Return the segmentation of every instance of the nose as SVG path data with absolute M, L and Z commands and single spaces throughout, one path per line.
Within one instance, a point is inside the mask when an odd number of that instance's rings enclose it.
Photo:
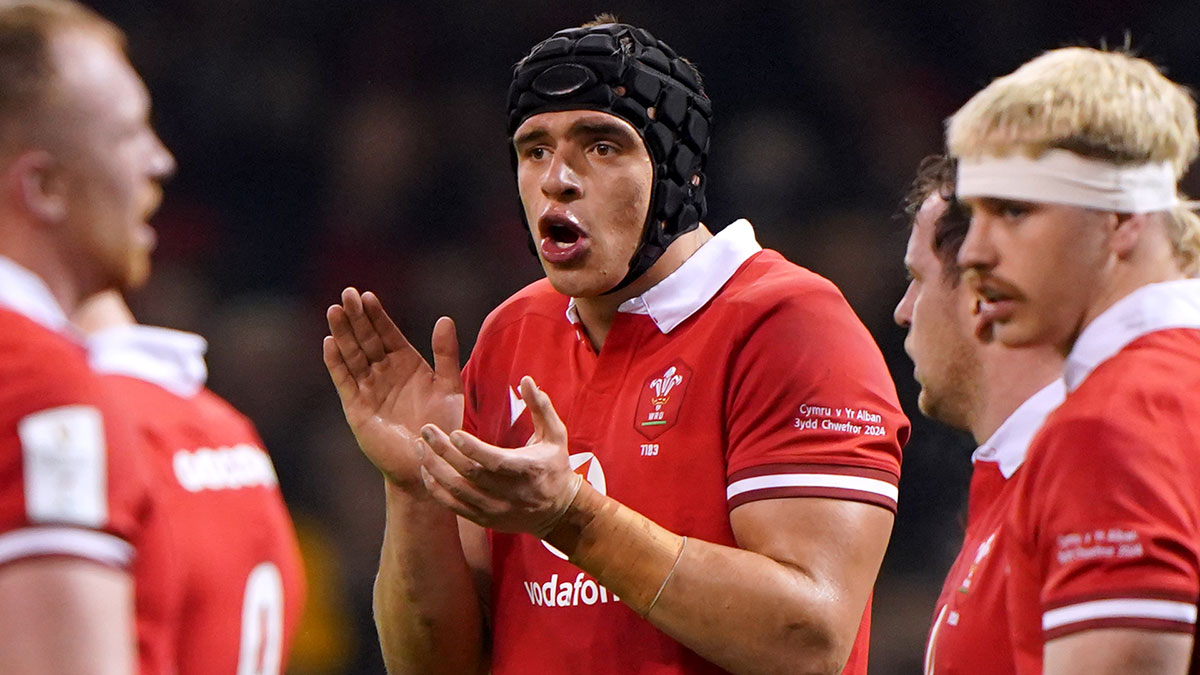
M 915 301 L 915 282 L 910 282 L 904 294 L 896 306 L 893 313 L 893 318 L 896 324 L 902 328 L 908 329 L 911 325 L 913 305 Z
M 996 265 L 996 255 L 992 240 L 993 232 L 992 218 L 980 209 L 976 209 L 971 217 L 968 230 L 959 251 L 957 258 L 958 265 L 964 270 L 973 269 L 990 269 Z
M 582 182 L 578 173 L 571 164 L 569 154 L 565 152 L 560 152 L 553 155 L 543 176 L 541 188 L 543 193 L 546 197 L 556 201 L 567 202 L 577 199 L 582 196 Z

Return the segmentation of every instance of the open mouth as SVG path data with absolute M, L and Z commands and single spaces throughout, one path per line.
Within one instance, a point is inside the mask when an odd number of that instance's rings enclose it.
M 575 262 L 584 256 L 589 246 L 589 238 L 583 229 L 568 216 L 557 214 L 546 214 L 539 219 L 540 250 L 544 259 L 549 262 L 559 264 Z
M 575 229 L 568 225 L 557 223 L 553 223 L 547 229 L 547 238 L 560 247 L 566 248 L 577 242 L 580 238 L 580 233 Z

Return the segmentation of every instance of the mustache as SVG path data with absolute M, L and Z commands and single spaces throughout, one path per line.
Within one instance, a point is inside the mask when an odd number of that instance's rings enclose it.
M 960 282 L 971 287 L 977 287 L 982 284 L 985 277 L 984 273 L 979 270 L 981 269 L 974 267 L 969 267 L 962 270 L 960 277 Z

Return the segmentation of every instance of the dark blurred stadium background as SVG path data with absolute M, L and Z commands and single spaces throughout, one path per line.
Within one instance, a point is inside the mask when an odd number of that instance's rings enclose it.
M 762 243 L 835 280 L 881 344 L 916 429 L 905 453 L 899 517 L 875 597 L 872 673 L 919 673 L 923 642 L 940 581 L 958 546 L 971 448 L 970 440 L 921 419 L 915 410 L 916 388 L 891 311 L 905 284 L 901 261 L 906 233 L 896 207 L 921 157 L 940 148 L 942 120 L 981 86 L 1043 50 L 1068 44 L 1131 44 L 1182 83 L 1200 84 L 1196 42 L 1200 4 L 1085 0 L 884 1 L 878 0 L 600 2 L 311 0 L 115 0 L 91 4 L 128 30 L 132 57 L 155 97 L 155 123 L 181 165 L 156 222 L 160 236 L 153 282 L 131 299 L 142 320 L 196 331 L 210 338 L 211 385 L 254 419 L 266 439 L 306 545 L 311 609 L 289 669 L 296 675 L 382 673 L 370 613 L 370 595 L 382 526 L 381 479 L 359 455 L 319 359 L 324 310 L 346 284 L 377 291 L 413 342 L 424 346 L 437 315 L 454 316 L 467 348 L 487 311 L 541 272 L 524 244 L 504 133 L 504 99 L 512 63 L 548 34 L 605 10 L 647 28 L 699 64 L 714 103 L 717 125 L 709 173 L 710 227 L 750 217 Z

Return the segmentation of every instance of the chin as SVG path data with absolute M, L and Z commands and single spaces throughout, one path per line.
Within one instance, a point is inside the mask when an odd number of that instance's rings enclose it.
M 558 268 L 544 267 L 547 279 L 556 291 L 564 295 L 577 298 L 596 297 L 605 293 L 618 281 L 604 276 L 590 274 L 585 270 L 565 270 Z
M 959 430 L 969 431 L 966 415 L 962 408 L 962 402 L 956 402 L 931 396 L 923 389 L 918 398 L 918 407 L 925 416 Z
M 922 414 L 927 417 L 934 418 L 934 412 L 936 409 L 936 405 L 923 385 L 918 395 L 918 408 Z
M 147 259 L 132 262 L 125 272 L 116 286 L 123 291 L 137 290 L 145 286 L 149 279 L 151 268 L 150 261 Z

